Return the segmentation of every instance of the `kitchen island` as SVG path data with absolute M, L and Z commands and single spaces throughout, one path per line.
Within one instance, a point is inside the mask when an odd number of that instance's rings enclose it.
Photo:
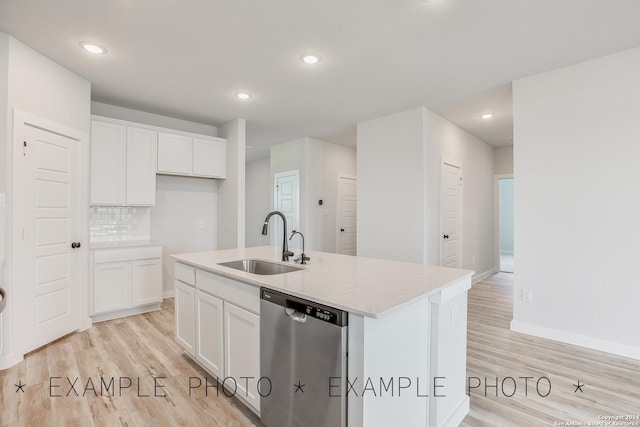
M 259 378 L 259 288 L 264 287 L 348 312 L 348 362 L 346 386 L 348 426 L 457 426 L 468 412 L 469 400 L 465 393 L 467 291 L 471 285 L 472 271 L 309 251 L 310 263 L 293 272 L 271 275 L 258 275 L 219 265 L 220 263 L 244 259 L 257 259 L 280 262 L 282 249 L 273 247 L 258 247 L 176 255 L 176 339 L 196 361 L 219 379 L 244 377 Z M 247 403 L 256 413 L 260 413 L 260 397 L 256 386 L 247 380 L 237 384 L 239 398 Z

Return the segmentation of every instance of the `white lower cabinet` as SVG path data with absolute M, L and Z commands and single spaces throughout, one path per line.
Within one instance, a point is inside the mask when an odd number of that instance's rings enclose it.
M 258 411 L 260 410 L 260 397 L 258 393 L 257 384 L 260 377 L 260 317 L 255 314 L 225 301 L 224 308 L 225 340 L 225 358 L 227 362 L 225 368 L 225 376 L 234 378 L 236 382 L 238 395 L 245 400 Z
M 98 314 L 123 309 L 128 308 L 131 300 L 129 291 L 131 288 L 131 262 L 109 262 L 111 263 L 95 264 L 94 269 L 94 279 L 93 283 L 94 291 L 94 314 Z
M 131 288 L 132 306 L 139 306 L 149 304 L 156 303 L 162 300 L 162 271 L 161 264 L 159 259 L 148 259 L 146 260 L 140 260 L 132 261 L 131 266 L 131 271 L 132 283 Z
M 178 280 L 175 280 L 175 329 L 176 341 L 185 349 L 188 354 L 195 357 L 196 351 L 196 342 L 195 338 L 196 334 L 195 311 L 195 288 Z
M 196 309 L 197 351 L 196 360 L 218 378 L 224 378 L 224 358 L 223 347 L 224 343 L 223 336 L 223 300 L 196 289 Z
M 260 410 L 260 399 L 257 386 L 260 376 L 260 345 L 259 288 L 176 262 L 175 273 L 176 340 L 200 365 L 231 389 L 231 391 L 258 414 Z
M 93 308 L 91 313 L 94 322 L 112 319 L 138 313 L 159 309 L 162 298 L 162 246 L 150 246 L 148 247 L 117 249 L 98 249 L 93 251 L 93 258 L 91 282 Z

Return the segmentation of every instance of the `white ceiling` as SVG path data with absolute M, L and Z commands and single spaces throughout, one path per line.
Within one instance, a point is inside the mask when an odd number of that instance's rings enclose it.
M 421 105 L 438 113 L 494 146 L 509 145 L 512 135 L 511 80 L 639 46 L 640 40 L 640 1 L 636 0 L 177 0 L 0 0 L 0 29 L 91 81 L 93 100 L 213 125 L 239 117 L 247 119 L 248 159 L 266 156 L 268 145 L 308 136 L 354 146 L 356 123 Z M 92 56 L 79 49 L 78 42 L 88 39 L 107 46 L 108 55 Z M 300 62 L 301 54 L 311 52 L 321 55 L 322 61 L 314 67 Z M 233 96 L 239 91 L 250 91 L 254 97 L 242 103 Z M 494 120 L 482 121 L 478 114 L 487 111 L 496 113 Z

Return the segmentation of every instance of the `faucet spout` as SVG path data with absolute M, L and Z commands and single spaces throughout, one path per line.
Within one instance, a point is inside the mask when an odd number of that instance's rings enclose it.
M 288 261 L 290 256 L 293 256 L 293 253 L 288 250 L 287 237 L 286 239 L 287 229 L 287 223 L 286 216 L 282 212 L 278 211 L 271 211 L 266 217 L 262 229 L 262 235 L 267 235 L 268 231 L 268 224 L 270 219 L 273 215 L 277 215 L 281 217 L 283 221 L 283 240 L 282 257 L 282 261 Z
M 303 233 L 299 232 L 300 231 L 293 230 L 290 238 L 288 239 L 291 240 L 296 234 L 301 236 L 302 244 L 302 252 L 300 256 L 300 263 L 303 264 L 308 264 L 305 262 L 310 260 L 310 257 L 306 256 L 305 253 L 305 248 L 304 237 Z M 296 259 L 294 259 L 294 262 L 296 262 Z

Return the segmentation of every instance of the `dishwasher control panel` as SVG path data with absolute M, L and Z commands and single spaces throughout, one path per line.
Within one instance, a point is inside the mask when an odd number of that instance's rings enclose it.
M 281 306 L 285 308 L 292 309 L 307 316 L 338 326 L 347 326 L 347 312 L 310 301 L 268 289 L 262 287 L 261 292 L 261 299 Z

